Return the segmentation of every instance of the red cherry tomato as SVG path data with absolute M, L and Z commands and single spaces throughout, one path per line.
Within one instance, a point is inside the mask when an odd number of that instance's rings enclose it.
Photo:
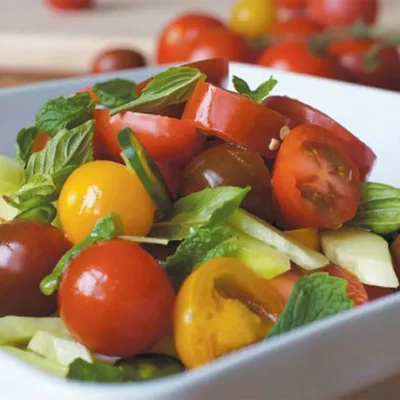
M 45 0 L 46 3 L 50 6 L 56 9 L 67 10 L 87 9 L 93 7 L 94 5 L 94 0 Z
M 212 58 L 225 58 L 231 61 L 250 63 L 254 61 L 254 56 L 248 44 L 244 38 L 238 34 L 223 27 L 215 27 L 206 29 L 200 32 L 195 39 L 190 42 L 182 45 L 182 61 L 197 61 Z
M 364 285 L 366 291 L 368 295 L 369 301 L 377 300 L 378 299 L 382 297 L 385 297 L 389 295 L 394 293 L 395 291 L 394 289 L 368 285 Z
M 120 154 L 121 151 L 117 137 L 118 132 L 125 128 L 131 128 L 144 146 L 152 159 L 157 162 L 180 166 L 184 165 L 202 150 L 205 138 L 197 132 L 193 123 L 172 118 L 165 117 L 157 115 L 128 112 L 120 113 L 110 117 L 108 110 L 95 110 L 93 114 L 96 121 L 96 131 L 95 136 L 98 135 L 107 155 L 113 160 L 117 161 L 121 161 Z
M 214 16 L 200 13 L 190 13 L 178 17 L 170 22 L 164 29 L 161 34 L 158 43 L 157 58 L 158 64 L 179 62 L 184 60 L 181 53 L 184 43 L 193 41 L 198 35 L 200 31 L 210 27 L 223 26 L 223 22 Z
M 288 97 L 280 96 L 269 96 L 265 102 L 266 106 L 284 115 L 289 119 L 289 126 L 293 128 L 299 125 L 308 123 L 316 125 L 326 129 L 334 136 L 344 141 L 347 154 L 352 158 L 358 167 L 360 174 L 360 178 L 364 180 L 371 170 L 376 159 L 374 152 L 359 139 L 330 117 L 318 110 L 297 100 Z
M 182 174 L 182 169 L 168 164 L 157 163 L 157 165 L 168 189 L 171 196 L 173 200 L 177 200 L 180 182 Z
M 117 48 L 113 49 L 106 50 L 98 54 L 95 59 L 94 59 L 90 68 L 91 73 L 102 73 L 122 70 L 142 67 L 146 66 L 146 61 L 142 54 L 135 50 L 121 48 Z
M 94 352 L 112 356 L 130 357 L 149 349 L 162 337 L 171 331 L 172 311 L 175 297 L 172 286 L 165 272 L 158 265 L 155 259 L 137 244 L 120 240 L 113 240 L 88 247 L 72 260 L 66 272 L 62 278 L 59 290 L 59 306 L 60 314 L 68 329 L 78 340 Z
M 56 309 L 56 296 L 44 296 L 40 290 L 40 281 L 51 272 L 62 256 L 68 251 L 71 245 L 60 230 L 50 225 L 35 221 L 21 220 L 14 220 L 7 223 L 0 224 L 0 317 L 11 315 L 40 317 L 47 316 Z
M 187 103 L 182 119 L 186 121 L 194 122 L 197 128 L 206 134 L 216 136 L 223 139 L 228 142 L 232 142 L 255 152 L 257 152 L 268 158 L 274 158 L 277 152 L 269 149 L 272 138 L 279 138 L 281 128 L 286 124 L 286 120 L 282 115 L 267 108 L 245 97 L 214 86 L 205 82 L 199 82 L 196 86 L 190 98 Z
M 307 6 L 309 0 L 273 0 L 275 4 L 279 7 L 290 9 L 305 9 Z
M 40 131 L 38 132 L 37 133 L 35 139 L 32 146 L 32 153 L 38 152 L 44 149 L 46 146 L 49 140 L 51 140 L 51 137 L 44 133 Z
M 329 275 L 344 279 L 348 281 L 347 289 L 347 293 L 350 299 L 354 301 L 354 306 L 358 306 L 367 303 L 369 299 L 366 289 L 360 281 L 357 276 L 348 271 L 341 267 L 333 264 L 331 264 L 323 269 L 330 274 Z
M 267 31 L 268 37 L 283 39 L 292 39 L 307 38 L 315 36 L 319 34 L 323 31 L 323 27 L 318 23 L 311 19 L 304 16 L 297 16 L 287 20 L 274 22 Z
M 400 90 L 400 56 L 396 46 L 383 46 L 379 49 L 380 44 L 376 41 L 371 39 L 362 39 L 352 38 L 331 43 L 328 49 L 329 53 L 336 58 L 342 69 L 342 76 L 344 80 L 351 82 L 374 87 L 398 91 Z
M 334 79 L 339 77 L 339 71 L 335 61 L 329 54 L 320 54 L 312 50 L 309 44 L 303 41 L 284 41 L 273 44 L 266 48 L 258 60 L 258 64 L 264 66 L 278 69 L 300 73 Z
M 375 22 L 378 12 L 378 0 L 309 0 L 308 9 L 309 15 L 317 21 L 327 27 L 343 27 L 354 24 L 357 21 L 361 19 L 367 24 L 371 25 Z
M 354 217 L 358 207 L 360 198 L 360 184 L 358 168 L 354 162 L 345 152 L 343 142 L 331 135 L 329 131 L 315 125 L 300 125 L 292 130 L 282 143 L 275 162 L 272 181 L 274 194 L 282 220 L 287 228 L 336 228 Z

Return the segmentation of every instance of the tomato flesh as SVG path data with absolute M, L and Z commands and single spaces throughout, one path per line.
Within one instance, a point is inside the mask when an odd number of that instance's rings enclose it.
M 344 148 L 349 157 L 353 159 L 357 166 L 362 180 L 366 179 L 374 164 L 376 156 L 372 150 L 363 142 L 334 120 L 327 115 L 316 109 L 295 99 L 284 96 L 271 96 L 266 99 L 264 104 L 268 107 L 284 115 L 288 118 L 288 125 L 292 128 L 302 124 L 313 124 L 326 129 L 330 134 L 343 141 L 345 144 Z M 326 132 L 325 130 L 320 133 Z
M 204 82 L 199 82 L 196 86 L 190 98 L 187 103 L 182 119 L 194 123 L 199 130 L 207 135 L 216 136 L 228 142 L 234 143 L 244 147 L 252 151 L 257 152 L 268 158 L 274 158 L 276 155 L 276 150 L 270 150 L 271 139 L 279 139 L 281 129 L 286 123 L 286 119 L 282 115 L 263 106 L 245 97 L 225 90 Z
M 92 8 L 94 5 L 94 0 L 46 0 L 46 3 L 50 5 L 52 7 L 56 9 L 65 10 L 72 10 L 85 9 Z
M 336 228 L 354 217 L 358 207 L 360 198 L 360 184 L 358 168 L 343 150 L 343 143 L 324 129 L 314 125 L 302 125 L 293 129 L 283 143 L 278 154 L 275 164 L 272 178 L 273 190 L 279 209 L 279 213 L 284 225 L 289 228 Z

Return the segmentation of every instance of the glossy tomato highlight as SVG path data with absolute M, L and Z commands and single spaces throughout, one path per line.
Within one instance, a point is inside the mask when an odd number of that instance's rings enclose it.
M 172 286 L 165 272 L 158 265 L 154 258 L 137 244 L 120 240 L 112 240 L 87 247 L 72 260 L 61 281 L 59 292 L 59 304 L 60 314 L 68 329 L 78 340 L 94 352 L 112 356 L 131 357 L 149 349 L 171 331 L 172 313 L 175 297 Z

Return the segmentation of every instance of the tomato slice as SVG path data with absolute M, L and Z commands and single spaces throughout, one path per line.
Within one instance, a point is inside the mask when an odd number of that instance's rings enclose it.
M 382 297 L 385 297 L 395 292 L 395 290 L 391 288 L 379 287 L 377 286 L 365 285 L 365 289 L 368 295 L 369 301 L 377 300 L 378 299 Z
M 292 130 L 283 142 L 275 162 L 272 181 L 273 190 L 284 225 L 293 228 L 336 228 L 354 217 L 358 207 L 360 198 L 360 185 L 359 174 L 356 164 L 346 153 L 343 147 L 343 142 L 322 128 L 315 125 L 300 125 Z
M 120 154 L 121 150 L 117 139 L 117 135 L 120 130 L 126 128 L 131 128 L 135 133 L 148 152 L 151 158 L 156 162 L 169 164 L 177 166 L 183 166 L 203 149 L 205 138 L 197 132 L 195 126 L 188 121 L 182 121 L 177 119 L 156 115 L 131 112 L 120 113 L 110 117 L 109 110 L 95 110 L 93 115 L 96 121 L 96 131 L 95 136 L 99 136 L 99 142 L 102 144 L 106 154 L 109 158 L 115 161 L 121 161 Z
M 363 181 L 372 169 L 374 163 L 376 159 L 376 155 L 367 145 L 330 117 L 318 110 L 304 103 L 286 96 L 269 96 L 264 103 L 268 107 L 286 116 L 289 120 L 289 126 L 292 128 L 302 124 L 313 124 L 324 128 L 330 132 L 330 134 L 346 142 L 344 148 L 347 153 L 355 162 L 358 167 L 360 173 L 360 177 Z M 327 133 L 325 130 L 320 133 Z
M 248 149 L 256 152 L 268 158 L 274 158 L 276 155 L 276 150 L 270 150 L 271 140 L 274 138 L 278 140 L 282 127 L 286 125 L 286 119 L 280 114 L 243 96 L 228 91 L 205 82 L 201 81 L 196 86 L 190 98 L 187 103 L 182 119 L 188 121 L 194 122 L 197 128 L 206 134 L 219 137 L 228 142 L 232 142 Z
M 348 282 L 347 289 L 347 293 L 350 299 L 354 301 L 354 306 L 358 306 L 367 303 L 369 299 L 366 289 L 357 276 L 343 268 L 334 264 L 331 264 L 323 269 L 330 274 L 329 275 L 344 279 Z

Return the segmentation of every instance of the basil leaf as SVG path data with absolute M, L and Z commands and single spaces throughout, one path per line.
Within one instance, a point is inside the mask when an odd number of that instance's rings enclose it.
M 184 103 L 189 97 L 198 81 L 205 80 L 207 76 L 195 68 L 185 67 L 172 67 L 161 73 L 156 75 L 147 85 L 143 90 L 138 98 L 121 106 L 111 110 L 111 115 L 128 110 L 132 110 L 140 112 L 149 112 L 153 110 L 164 106 Z
M 135 171 L 137 174 L 143 185 L 157 207 L 157 219 L 160 219 L 166 216 L 170 211 L 172 207 L 171 199 L 165 183 L 157 166 L 152 160 L 136 135 L 128 128 L 119 131 L 118 139 L 122 152 L 122 157 L 127 167 Z
M 201 228 L 218 226 L 225 223 L 239 206 L 249 191 L 250 187 L 245 188 L 231 187 L 227 186 L 210 189 L 212 188 L 204 189 L 203 191 L 191 194 L 176 201 L 168 219 L 154 224 L 151 232 L 153 236 L 166 238 L 170 240 L 181 240 L 186 238 L 196 230 Z
M 69 366 L 69 370 L 67 376 L 68 380 L 69 379 L 92 382 L 115 383 L 122 382 L 124 379 L 124 374 L 122 369 L 112 365 L 102 362 L 95 362 L 89 363 L 79 358 L 72 362 Z
M 65 270 L 66 270 L 71 259 L 85 248 L 99 241 L 110 240 L 122 234 L 122 223 L 119 216 L 113 212 L 105 216 L 97 222 L 92 231 L 83 241 L 75 245 L 66 253 L 63 256 L 56 265 L 51 274 L 47 275 L 41 282 L 40 287 L 43 294 L 47 295 L 51 295 L 57 290 L 60 279 Z
M 220 226 L 219 227 L 199 229 L 187 237 L 178 247 L 174 255 L 167 258 L 164 268 L 171 279 L 175 290 L 178 291 L 184 281 L 198 265 L 202 264 L 211 259 L 218 257 L 235 255 L 239 249 L 239 242 L 237 237 L 233 235 L 233 231 L 229 228 Z
M 15 159 L 23 165 L 25 166 L 32 152 L 32 148 L 38 131 L 36 127 L 25 128 L 21 129 L 17 135 L 16 142 L 16 148 Z
M 67 171 L 63 168 L 74 166 L 79 166 L 93 160 L 93 135 L 95 124 L 94 120 L 90 120 L 82 125 L 70 130 L 63 130 L 54 137 L 42 151 L 35 153 L 30 157 L 26 169 L 25 178 L 26 182 L 31 176 L 39 173 L 44 174 L 58 174 L 62 171 Z
M 336 315 L 341 312 L 352 308 L 353 304 L 347 293 L 347 281 L 343 279 L 331 276 L 326 273 L 314 273 L 298 280 L 282 314 L 269 332 L 267 338 L 273 337 L 330 316 Z
M 123 79 L 116 78 L 112 80 L 100 83 L 94 85 L 92 89 L 98 99 L 99 103 L 108 108 L 115 108 L 132 101 L 137 98 L 136 87 L 135 82 Z
M 56 217 L 57 211 L 55 207 L 51 204 L 45 204 L 41 205 L 38 205 L 23 211 L 17 215 L 14 219 L 32 220 L 46 223 L 51 224 Z
M 262 103 L 268 96 L 273 89 L 274 89 L 278 82 L 271 76 L 267 81 L 263 83 L 255 90 L 251 90 L 247 83 L 242 79 L 236 76 L 233 76 L 233 84 L 236 91 L 240 94 L 258 103 Z
M 361 196 L 359 208 L 354 218 L 349 224 L 350 225 L 370 230 L 378 234 L 384 235 L 392 233 L 400 229 L 400 189 L 383 184 L 368 182 L 361 183 Z
M 78 93 L 69 98 L 61 97 L 46 102 L 39 111 L 36 117 L 36 127 L 47 134 L 54 136 L 64 129 L 72 129 L 92 119 L 92 113 L 95 107 L 95 104 L 88 93 L 84 92 L 85 93 Z

